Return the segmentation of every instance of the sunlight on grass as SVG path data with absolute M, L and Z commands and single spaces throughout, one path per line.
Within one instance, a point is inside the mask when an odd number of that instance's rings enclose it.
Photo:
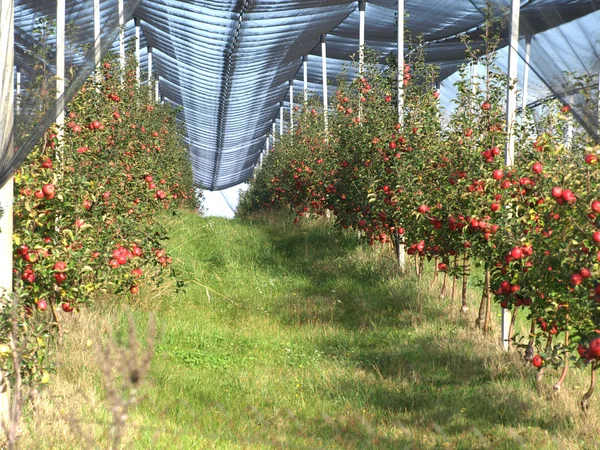
M 400 276 L 390 254 L 362 246 L 353 234 L 341 235 L 318 223 L 306 223 L 299 227 L 269 216 L 247 221 L 206 218 L 185 214 L 168 219 L 172 234 L 169 247 L 182 277 L 188 282 L 185 294 L 156 297 L 149 291 L 134 309 L 135 320 L 145 325 L 149 311 L 157 312 L 159 336 L 149 380 L 143 389 L 146 396 L 133 414 L 126 448 L 204 448 L 241 449 L 282 448 L 507 448 L 595 448 L 598 401 L 587 419 L 579 413 L 577 402 L 587 382 L 583 374 L 571 374 L 561 395 L 548 398 L 557 374 L 549 371 L 540 389 L 535 386 L 535 369 L 524 365 L 516 352 L 505 354 L 498 348 L 499 323 L 494 323 L 494 338 L 485 338 L 473 327 L 480 291 L 472 290 L 469 316 L 460 316 L 458 302 L 439 298 L 439 288 L 428 271 L 421 283 L 413 275 Z M 69 435 L 69 421 L 59 419 L 60 411 L 70 410 L 77 420 L 98 427 L 106 426 L 107 416 L 101 406 L 102 396 L 92 357 L 82 345 L 91 333 L 104 340 L 115 334 L 110 325 L 125 323 L 125 307 L 118 308 L 112 317 L 99 306 L 75 323 L 64 347 L 65 354 L 38 422 L 30 425 L 40 448 L 78 448 L 77 438 Z M 74 400 L 73 391 L 83 391 L 91 403 Z M 57 426 L 52 432 L 43 420 L 53 420 Z M 522 319 L 519 326 L 526 331 L 526 322 Z M 115 335 L 125 333 L 121 324 Z

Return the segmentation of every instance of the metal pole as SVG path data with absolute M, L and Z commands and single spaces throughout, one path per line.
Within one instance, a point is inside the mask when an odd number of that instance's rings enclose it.
M 359 0 L 359 65 L 359 76 L 362 78 L 364 75 L 364 55 L 365 33 L 365 22 L 366 0 Z M 363 112 L 362 102 L 359 102 L 358 107 L 358 116 L 359 120 L 362 119 L 362 110 Z M 363 122 L 360 122 L 361 127 Z
M 359 62 L 359 74 L 362 76 L 364 69 L 364 56 L 365 34 L 365 27 L 366 5 L 366 0 L 359 0 Z
M 124 20 L 124 9 L 123 0 L 119 0 L 118 3 L 119 25 L 120 30 L 119 39 L 119 57 L 121 73 L 121 78 L 123 77 L 123 73 L 125 66 L 125 38 L 124 29 L 125 25 Z
M 303 60 L 303 77 L 304 99 L 304 105 L 306 109 L 308 98 L 308 57 L 304 55 Z
M 472 96 L 471 105 L 471 110 L 473 114 L 477 114 L 476 113 L 475 97 L 477 93 L 478 84 L 476 82 L 476 78 L 478 66 L 478 60 L 476 60 L 471 62 L 470 67 L 470 77 Z
M 20 112 L 20 104 L 21 84 L 21 72 L 18 66 L 16 68 L 16 110 L 17 116 Z
M 397 29 L 397 43 L 398 57 L 397 66 L 398 64 L 397 73 L 397 80 L 398 96 L 397 100 L 398 118 L 398 123 L 403 126 L 404 102 L 404 88 L 403 90 L 404 82 L 404 17 L 405 13 L 404 6 L 404 0 L 398 0 L 398 9 L 397 14 L 398 18 Z
M 326 34 L 322 35 L 321 36 L 322 65 L 322 74 L 323 104 L 324 126 L 324 130 L 325 134 L 328 134 L 328 102 L 327 73 L 326 40 Z
M 293 84 L 293 80 L 290 80 L 289 85 L 289 93 L 290 105 L 289 109 L 290 113 L 290 131 L 293 131 L 293 117 L 294 99 Z
M 397 49 L 398 53 L 397 70 L 397 98 L 398 124 L 403 125 L 404 121 L 404 71 L 404 19 L 405 15 L 404 0 L 398 0 L 397 21 Z M 401 243 L 399 247 L 398 261 L 401 271 L 405 271 L 405 251 L 404 236 L 401 236 Z
M 155 87 L 155 100 L 157 103 L 160 102 L 162 103 L 162 100 L 160 96 L 160 75 L 159 77 L 157 74 L 154 89 Z
M 514 164 L 514 154 L 515 138 L 514 134 L 516 110 L 516 89 L 514 89 L 514 84 L 518 75 L 518 56 L 519 34 L 520 8 L 520 0 L 511 0 L 511 11 L 508 70 L 509 84 L 507 91 L 507 105 L 506 109 L 507 113 L 506 119 L 508 130 L 508 137 L 505 150 L 505 164 L 508 168 Z M 502 342 L 504 350 L 508 350 L 510 337 L 508 334 L 511 320 L 511 315 L 509 310 L 502 308 Z
M 0 163 L 6 162 L 12 153 L 13 106 L 14 98 L 14 4 L 14 0 L 0 0 Z M 4 211 L 0 217 L 0 297 L 6 292 L 12 292 L 13 268 L 12 260 L 13 254 L 13 244 L 12 240 L 13 230 L 13 178 L 11 177 L 0 189 L 0 207 Z M 0 431 L 0 435 L 4 436 L 10 425 L 10 384 L 4 371 L 0 369 Z
M 530 68 L 530 55 L 532 36 L 527 36 L 526 39 L 525 49 L 524 74 L 523 78 L 522 101 L 522 105 L 521 114 L 522 124 L 525 124 L 526 120 L 526 113 L 528 93 L 529 74 Z
M 280 105 L 280 131 L 279 133 L 281 137 L 283 134 L 284 127 L 283 114 L 283 102 L 281 102 Z
M 100 4 L 100 0 L 94 0 L 93 7 L 94 33 L 95 59 L 95 65 L 97 69 L 101 61 L 101 38 L 100 40 L 101 32 L 101 27 Z
M 64 100 L 61 100 L 65 89 L 65 21 L 66 11 L 65 0 L 57 0 L 56 19 L 56 99 L 60 101 L 60 112 L 56 120 L 56 123 L 58 127 L 58 134 L 59 146 L 61 146 L 64 133 L 64 121 L 65 117 L 64 112 Z
M 153 69 L 153 60 L 152 49 L 149 45 L 147 48 L 147 76 L 148 88 L 150 93 L 151 101 L 152 99 L 152 94 L 153 94 L 151 82 Z M 158 101 L 158 97 L 156 94 L 153 100 Z
M 565 144 L 567 149 L 570 150 L 571 148 L 574 131 L 572 114 L 568 114 L 567 125 Z M 570 106 L 571 105 L 573 100 L 571 96 L 570 95 L 567 99 L 568 103 L 566 103 Z
M 135 27 L 135 46 L 136 68 L 136 80 L 139 85 L 140 79 L 140 23 L 139 19 L 134 19 Z

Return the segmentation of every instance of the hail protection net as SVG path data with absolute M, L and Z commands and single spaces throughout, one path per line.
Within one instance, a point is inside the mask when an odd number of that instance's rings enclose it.
M 57 40 L 61 32 L 57 24 L 57 1 L 39 1 L 16 0 L 14 4 L 14 70 L 11 76 L 14 88 L 14 124 L 12 130 L 12 147 L 0 149 L 0 186 L 6 181 L 25 159 L 33 147 L 55 121 L 95 68 L 97 62 L 113 44 L 120 31 L 120 9 L 117 1 L 98 0 L 97 9 L 99 13 L 99 34 L 94 31 L 94 0 L 66 0 L 64 18 L 65 77 L 57 77 Z M 123 24 L 131 18 L 140 0 L 124 0 L 122 18 Z M 64 93 L 59 96 L 60 89 L 56 83 L 64 82 Z M 2 0 L 3 5 L 7 4 L 7 0 Z
M 302 62 L 306 57 L 308 65 L 308 89 L 322 95 L 321 35 L 326 35 L 328 89 L 335 90 L 335 78 L 358 52 L 359 18 L 358 2 L 346 0 L 124 0 L 124 33 L 127 47 L 136 44 L 133 16 L 137 18 L 140 32 L 140 66 L 145 70 L 150 49 L 162 100 L 181 107 L 179 118 L 186 126 L 186 141 L 190 151 L 196 185 L 206 189 L 218 190 L 239 184 L 250 178 L 273 126 L 288 125 L 279 123 L 280 106 L 290 108 L 289 81 L 293 82 L 296 106 L 301 102 L 304 86 Z M 94 39 L 93 0 L 69 0 L 66 4 L 66 91 L 58 103 L 53 88 L 56 60 L 56 2 L 15 0 L 15 63 L 20 73 L 20 93 L 15 104 L 14 150 L 5 149 L 0 167 L 0 184 L 6 180 L 95 68 L 97 44 L 101 54 L 114 46 L 119 33 L 119 6 L 116 0 L 100 0 L 101 34 L 97 43 Z M 600 0 L 522 0 L 521 5 L 519 64 L 520 89 L 526 58 L 530 68 L 527 103 L 532 104 L 552 96 L 571 106 L 577 119 L 594 137 L 598 138 Z M 468 61 L 461 35 L 467 35 L 474 47 L 483 46 L 482 30 L 488 6 L 503 20 L 504 25 L 498 59 L 499 65 L 505 68 L 507 60 L 509 0 L 405 0 L 407 32 L 412 36 L 421 36 L 427 48 L 427 61 L 439 67 L 443 104 L 450 108 L 457 68 Z M 366 4 L 365 44 L 384 57 L 397 54 L 397 0 L 369 0 Z

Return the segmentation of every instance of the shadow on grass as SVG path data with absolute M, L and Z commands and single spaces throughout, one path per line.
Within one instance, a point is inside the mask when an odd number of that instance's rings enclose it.
M 365 404 L 406 421 L 406 425 L 416 427 L 431 426 L 441 436 L 457 437 L 465 433 L 475 436 L 492 432 L 497 427 L 537 427 L 550 431 L 566 426 L 566 422 L 549 416 L 547 420 L 538 418 L 532 411 L 532 404 L 523 398 L 524 381 L 518 370 L 499 371 L 491 359 L 503 357 L 492 352 L 469 351 L 459 342 L 454 342 L 447 315 L 447 303 L 439 301 L 427 288 L 431 280 L 420 283 L 413 276 L 397 277 L 392 258 L 359 257 L 361 244 L 355 236 L 341 234 L 324 227 L 312 226 L 294 229 L 270 224 L 261 230 L 268 235 L 271 251 L 264 254 L 260 262 L 267 267 L 275 265 L 285 273 L 293 273 L 306 279 L 307 283 L 293 295 L 281 298 L 276 312 L 280 321 L 287 325 L 327 325 L 341 328 L 345 332 L 317 340 L 316 347 L 330 358 L 367 373 L 382 382 L 366 383 L 360 376 L 335 379 L 328 395 L 335 396 L 350 392 L 362 398 Z M 439 334 L 433 330 L 426 336 L 402 338 L 395 345 L 376 343 L 362 336 L 349 341 L 347 333 L 371 331 L 379 335 L 387 329 L 412 329 L 417 314 L 440 326 Z M 409 445 L 409 441 L 398 441 L 400 448 Z M 462 329 L 466 318 L 456 321 Z M 507 389 L 498 389 L 503 382 Z
M 261 232 L 268 236 L 269 250 L 261 253 L 258 263 L 269 273 L 291 274 L 306 281 L 301 288 L 292 290 L 275 305 L 275 312 L 281 322 L 287 325 L 298 325 L 328 323 L 350 329 L 364 329 L 373 326 L 401 326 L 409 324 L 412 316 L 406 312 L 419 310 L 423 307 L 435 309 L 429 313 L 440 313 L 441 306 L 433 303 L 425 304 L 414 278 L 410 276 L 400 278 L 397 265 L 390 252 L 382 255 L 380 249 L 374 250 L 367 247 L 353 235 L 340 233 L 329 227 L 316 225 L 300 227 L 252 222 L 252 226 L 259 226 Z

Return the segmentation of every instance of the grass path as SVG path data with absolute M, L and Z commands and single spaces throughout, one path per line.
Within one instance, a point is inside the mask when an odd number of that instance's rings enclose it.
M 397 277 L 393 260 L 360 245 L 352 235 L 341 235 L 323 226 L 310 224 L 299 227 L 268 217 L 251 221 L 231 221 L 185 214 L 171 220 L 172 238 L 168 247 L 188 284 L 185 294 L 145 293 L 131 311 L 142 329 L 151 310 L 157 314 L 159 334 L 152 368 L 143 390 L 146 396 L 132 414 L 126 449 L 247 449 L 288 448 L 293 449 L 550 448 L 562 449 L 597 448 L 599 398 L 595 399 L 590 417 L 583 418 L 577 408 L 578 397 L 585 389 L 583 376 L 571 376 L 559 398 L 547 399 L 555 374 L 549 373 L 541 390 L 535 387 L 533 368 L 522 365 L 517 354 L 503 354 L 491 339 L 484 339 L 473 327 L 476 293 L 468 317 L 458 314 L 459 306 L 441 298 L 428 273 L 420 284 L 413 276 Z M 36 421 L 29 421 L 24 443 L 40 448 L 81 448 L 72 434 L 74 420 L 87 424 L 98 437 L 109 421 L 89 340 L 109 338 L 116 322 L 118 338 L 125 336 L 125 307 L 96 309 L 72 320 L 71 331 L 59 356 L 62 363 Z

